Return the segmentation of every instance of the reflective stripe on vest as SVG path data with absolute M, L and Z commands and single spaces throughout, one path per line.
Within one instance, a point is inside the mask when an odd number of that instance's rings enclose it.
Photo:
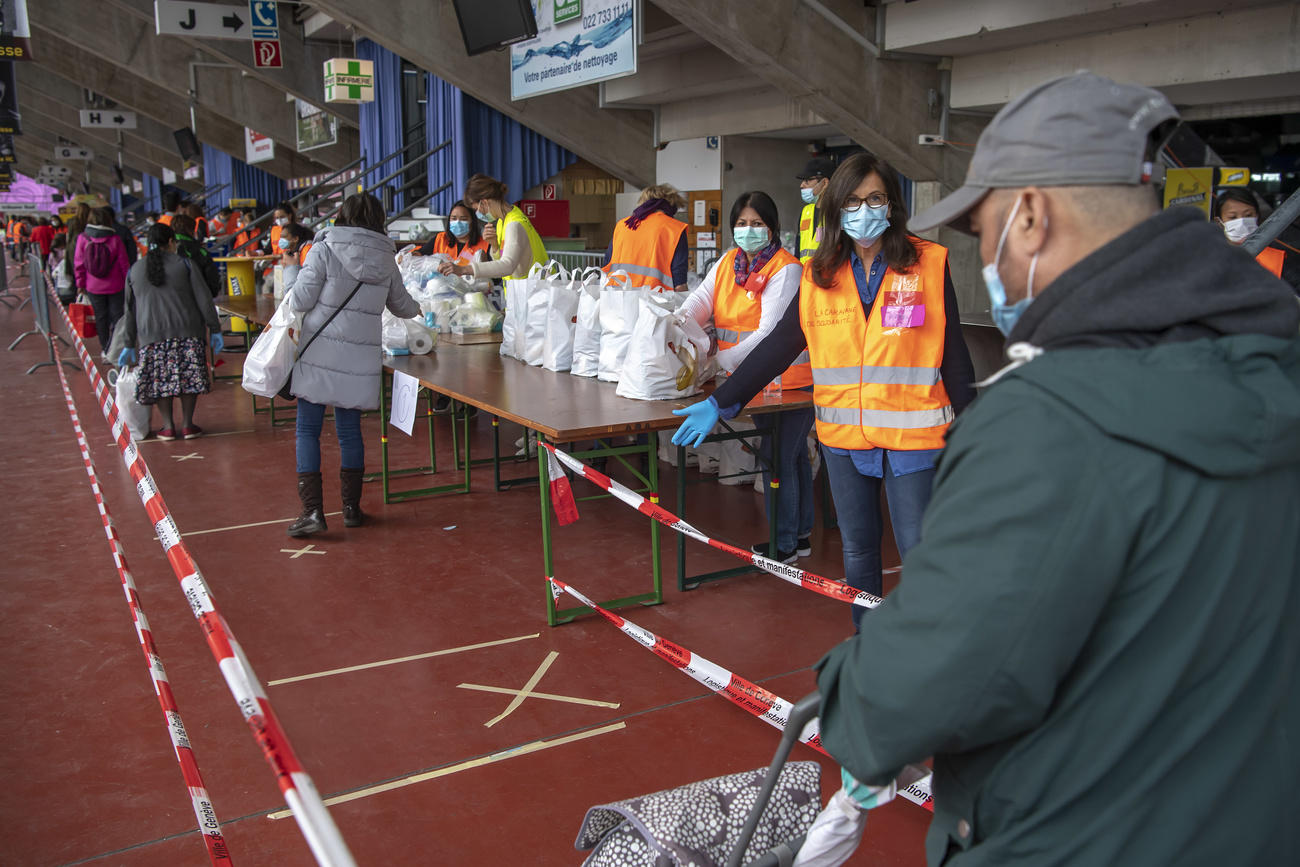
M 850 427 L 856 430 L 860 427 L 888 428 L 909 430 L 930 428 L 950 423 L 955 418 L 951 406 L 928 410 L 902 411 L 855 409 L 836 407 L 815 406 L 815 415 L 818 422 L 823 424 Z
M 720 349 L 729 349 L 756 332 L 761 321 L 763 294 L 757 294 L 752 298 L 748 297 L 746 290 L 737 284 L 735 278 L 735 259 L 739 251 L 733 248 L 720 259 L 714 271 L 713 315 Z M 802 363 L 797 361 L 780 374 L 783 388 L 802 388 L 812 384 L 811 372 L 805 357 Z M 799 264 L 787 250 L 778 249 L 759 272 L 770 282 L 783 269 Z
M 610 264 L 603 269 L 608 275 L 622 269 L 628 273 L 628 287 L 673 291 L 676 287 L 671 272 L 675 252 L 686 230 L 685 224 L 661 212 L 657 211 L 646 216 L 635 229 L 628 228 L 624 219 L 616 223 L 611 244 Z
M 855 385 L 862 383 L 889 385 L 914 385 L 929 386 L 937 384 L 940 380 L 940 368 L 881 366 L 867 367 L 855 366 L 812 369 L 813 384 L 818 385 Z
M 870 310 L 864 310 L 850 263 L 844 262 L 827 288 L 817 286 L 807 268 L 800 292 L 800 321 L 809 345 L 819 441 L 828 446 L 849 449 L 885 448 L 903 450 L 940 449 L 954 413 L 940 374 L 947 323 L 944 298 L 947 251 L 941 246 L 913 238 L 921 257 L 907 274 L 888 268 Z M 912 307 L 908 320 L 922 323 L 911 327 L 884 327 L 881 316 L 886 307 Z
M 512 207 L 505 217 L 497 222 L 496 227 L 498 238 L 498 243 L 504 245 L 506 227 L 512 223 L 521 223 L 524 227 L 529 241 L 531 260 L 521 269 L 521 263 L 516 263 L 516 272 L 522 270 L 526 272 L 535 263 L 546 263 L 548 255 L 538 233 L 518 205 Z M 520 279 L 511 275 L 503 278 L 507 280 Z

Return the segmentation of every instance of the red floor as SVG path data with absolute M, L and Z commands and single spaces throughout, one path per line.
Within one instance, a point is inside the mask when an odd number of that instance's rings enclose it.
M 305 767 L 326 797 L 353 792 L 443 768 L 444 775 L 337 804 L 330 811 L 360 864 L 579 864 L 573 842 L 588 806 L 767 764 L 778 738 L 775 730 L 707 692 L 598 618 L 549 629 L 544 622 L 537 489 L 492 492 L 490 467 L 475 472 L 473 493 L 382 506 L 376 484 L 366 486 L 371 526 L 345 531 L 336 517 L 308 554 L 282 530 L 296 511 L 292 429 L 272 429 L 236 384 L 225 382 L 199 402 L 198 421 L 210 435 L 197 441 L 141 444 L 142 452 L 224 614 L 262 681 Z M 201 865 L 207 858 L 138 645 L 54 371 L 22 372 L 45 353 L 35 337 L 0 357 L 0 426 L 8 451 L 0 489 L 8 503 L 0 657 L 11 694 L 0 713 L 5 786 L 0 793 L 0 864 Z M 292 818 L 271 818 L 284 802 L 213 661 L 123 467 L 82 372 L 68 374 L 105 493 L 234 861 L 245 864 L 308 865 L 313 860 Z M 662 540 L 666 605 L 622 612 L 638 623 L 794 701 L 813 686 L 811 665 L 850 628 L 846 607 L 758 573 L 681 593 L 675 589 L 673 540 L 665 529 Z M 638 592 L 649 582 L 648 522 L 615 501 L 581 503 L 582 520 L 556 532 L 556 575 L 598 599 Z M 748 544 L 765 534 L 760 495 L 710 482 L 691 487 L 691 521 L 721 539 Z M 875 813 L 855 864 L 920 865 L 927 813 L 902 800 Z M 463 683 L 518 691 L 552 653 L 557 654 L 534 689 L 599 705 L 530 698 L 498 723 L 512 695 L 464 688 Z M 818 529 L 807 569 L 840 575 L 838 535 Z M 297 676 L 487 642 L 494 646 L 280 684 Z M 31 326 L 31 311 L 0 311 L 0 338 L 5 345 Z M 467 767 L 456 766 L 536 741 L 574 736 L 568 743 Z M 337 449 L 328 430 L 325 448 L 327 507 L 337 510 Z M 732 565 L 726 556 L 689 543 L 691 570 Z M 420 446 L 393 431 L 395 460 L 416 463 Z M 378 419 L 365 419 L 369 465 L 378 466 Z M 489 422 L 480 416 L 475 429 L 477 456 L 487 455 Z M 824 759 L 823 794 L 838 786 L 836 768 Z M 674 471 L 661 464 L 666 504 L 670 505 Z M 440 419 L 440 462 L 450 463 L 444 420 Z M 795 758 L 819 758 L 800 746 Z M 594 492 L 575 479 L 578 496 Z

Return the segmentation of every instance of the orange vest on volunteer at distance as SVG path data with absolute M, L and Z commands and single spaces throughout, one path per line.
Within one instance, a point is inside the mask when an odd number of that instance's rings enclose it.
M 734 261 L 739 249 L 733 249 L 721 258 L 714 272 L 713 317 L 717 332 L 719 349 L 729 349 L 757 330 L 761 320 L 763 295 L 757 294 L 752 300 L 747 294 L 747 290 L 735 282 Z M 810 386 L 813 382 L 808 353 L 805 351 L 781 376 L 782 388 L 797 388 Z M 799 266 L 798 259 L 782 248 L 775 253 L 758 273 L 769 282 L 782 269 L 791 265 Z
M 941 448 L 954 413 L 940 374 L 947 321 L 944 296 L 947 249 L 913 237 L 921 257 L 910 273 L 899 273 L 888 267 L 869 315 L 865 315 L 850 263 L 845 261 L 828 289 L 815 285 L 812 268 L 805 270 L 799 298 L 801 326 L 807 338 L 812 371 L 818 441 L 828 446 L 849 449 L 923 450 Z M 923 316 L 923 323 L 900 328 L 898 322 L 915 322 Z M 881 322 L 887 311 L 891 322 Z
M 300 266 L 305 265 L 305 262 L 307 254 L 313 245 L 313 241 L 305 241 L 301 243 L 298 254 L 298 262 Z
M 489 243 L 486 239 L 482 239 L 476 244 L 464 247 L 457 251 L 457 246 L 446 242 L 446 232 L 438 232 L 434 240 L 434 254 L 444 254 L 450 257 L 457 263 L 464 263 L 470 261 L 479 251 L 489 251 L 490 247 Z
M 671 272 L 673 256 L 686 228 L 684 223 L 661 212 L 654 212 L 641 221 L 635 230 L 627 227 L 625 219 L 618 221 L 614 230 L 610 263 L 603 269 L 610 274 L 622 269 L 629 274 L 628 286 L 650 288 L 660 291 L 673 291 L 675 287 Z
M 1257 262 L 1276 276 L 1281 278 L 1283 266 L 1285 259 L 1285 251 L 1272 247 L 1265 247 L 1256 257 Z

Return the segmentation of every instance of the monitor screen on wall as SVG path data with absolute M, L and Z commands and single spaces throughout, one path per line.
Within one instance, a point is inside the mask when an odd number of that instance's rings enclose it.
M 453 4 L 458 18 L 467 53 L 471 56 L 503 47 L 513 43 L 532 38 L 537 35 L 537 26 L 531 0 L 454 0 Z

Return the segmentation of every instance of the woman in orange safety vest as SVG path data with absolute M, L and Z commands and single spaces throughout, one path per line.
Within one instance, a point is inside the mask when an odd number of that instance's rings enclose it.
M 680 310 L 703 326 L 712 323 L 716 330 L 718 365 L 726 375 L 735 370 L 775 327 L 798 293 L 804 266 L 780 245 L 780 225 L 777 205 L 766 192 L 744 192 L 734 202 L 729 219 L 735 246 L 716 261 L 697 288 L 692 291 Z M 767 540 L 753 546 L 754 552 L 788 563 L 811 553 L 810 539 L 814 518 L 813 481 L 807 446 L 807 438 L 815 419 L 811 407 L 754 416 L 755 425 L 763 432 L 762 447 L 766 468 L 775 466 L 777 485 L 773 488 L 771 469 L 764 469 L 769 514 L 776 518 L 776 552 L 770 551 Z M 782 390 L 810 389 L 813 383 L 806 352 L 778 376 Z M 773 427 L 779 427 L 779 451 L 773 462 Z
M 489 255 L 489 242 L 483 237 L 479 223 L 474 217 L 473 211 L 462 202 L 457 202 L 449 211 L 446 229 L 438 233 L 417 250 L 417 254 L 423 256 L 443 254 L 449 257 L 455 263 L 464 265 L 475 259 L 486 259 Z
M 702 440 L 720 416 L 733 417 L 773 378 L 807 350 L 811 367 L 816 425 L 840 526 L 846 580 L 851 586 L 881 596 L 882 517 L 879 497 L 883 485 L 900 559 L 919 541 L 921 518 L 928 503 L 937 458 L 950 422 L 973 398 L 973 369 L 963 337 L 945 248 L 909 234 L 906 227 L 908 216 L 896 171 L 868 152 L 850 156 L 837 168 L 823 197 L 824 239 L 803 275 L 797 302 L 790 304 L 776 327 L 708 400 L 674 412 L 688 417 L 673 438 L 676 443 Z M 861 607 L 852 606 L 855 629 L 860 621 Z
M 686 200 L 676 188 L 666 183 L 642 189 L 636 208 L 629 217 L 617 223 L 602 266 L 610 274 L 620 270 L 628 272 L 630 286 L 661 291 L 685 290 L 688 258 L 686 225 L 673 216 L 686 205 Z
M 1221 226 L 1228 240 L 1235 245 L 1241 245 L 1258 227 L 1259 209 L 1253 192 L 1244 187 L 1221 188 L 1215 203 L 1215 222 Z M 1276 276 L 1282 279 L 1286 253 L 1279 245 L 1263 248 L 1256 257 L 1257 262 Z

